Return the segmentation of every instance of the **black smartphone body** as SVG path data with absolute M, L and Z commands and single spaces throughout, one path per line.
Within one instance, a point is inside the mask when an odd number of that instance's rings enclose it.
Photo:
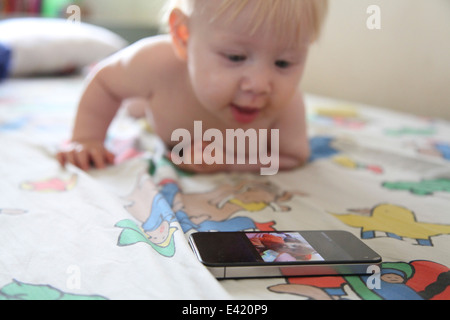
M 380 266 L 382 258 L 353 234 L 343 231 L 275 231 L 273 232 L 205 232 L 195 233 L 190 236 L 190 245 L 197 257 L 209 270 L 218 279 L 254 278 L 335 275 L 372 274 L 373 266 Z

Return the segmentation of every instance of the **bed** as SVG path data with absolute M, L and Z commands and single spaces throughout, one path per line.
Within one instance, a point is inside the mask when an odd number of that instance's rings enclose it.
M 124 109 L 120 111 L 108 134 L 107 143 L 117 156 L 116 164 L 104 170 L 82 171 L 74 167 L 61 168 L 54 157 L 56 147 L 69 138 L 78 100 L 83 87 L 83 76 L 10 79 L 0 83 L 0 300 L 17 299 L 57 299 L 240 300 L 263 300 L 332 299 L 337 300 L 450 299 L 450 122 L 398 113 L 389 110 L 310 95 L 306 96 L 309 132 L 312 154 L 309 163 L 303 168 L 270 176 L 247 174 L 192 175 L 179 170 L 164 158 L 164 147 L 144 120 L 130 117 Z M 383 262 L 378 278 L 366 276 L 333 276 L 217 281 L 195 257 L 188 244 L 187 236 L 198 231 L 295 230 L 342 230 L 351 232 L 382 256 Z M 375 288 L 368 283 L 374 279 L 379 282 Z

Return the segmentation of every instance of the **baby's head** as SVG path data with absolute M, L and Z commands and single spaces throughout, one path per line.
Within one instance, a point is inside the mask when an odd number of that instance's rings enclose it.
M 277 32 L 280 37 L 293 36 L 297 36 L 302 32 L 310 32 L 311 43 L 319 38 L 328 7 L 328 0 L 169 0 L 164 10 L 163 24 L 167 24 L 170 14 L 173 9 L 179 9 L 189 17 L 207 14 L 210 22 L 212 22 L 222 19 L 224 23 L 232 24 L 234 20 L 238 16 L 247 8 L 251 6 L 251 15 L 248 16 L 248 30 L 242 30 L 253 33 L 266 26 L 270 26 Z
M 319 37 L 327 6 L 327 0 L 172 0 L 167 18 L 176 54 L 182 61 L 186 62 L 189 78 L 193 91 L 201 105 L 222 121 L 231 124 L 236 123 L 248 125 L 256 120 L 275 116 L 279 109 L 288 105 L 297 91 L 304 69 L 309 45 Z

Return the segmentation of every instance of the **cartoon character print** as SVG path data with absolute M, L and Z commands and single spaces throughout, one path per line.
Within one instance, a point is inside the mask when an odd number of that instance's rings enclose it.
M 142 173 L 133 191 L 125 199 L 127 203 L 125 207 L 133 216 L 140 225 L 129 219 L 120 221 L 116 226 L 123 229 L 119 237 L 118 246 L 125 246 L 132 245 L 140 242 L 147 243 L 163 256 L 170 257 L 175 254 L 174 234 L 180 225 L 184 233 L 203 231 L 236 231 L 251 230 L 270 231 L 274 230 L 275 221 L 258 222 L 247 216 L 238 216 L 239 212 L 252 213 L 257 213 L 269 207 L 278 212 L 286 212 L 291 209 L 283 203 L 292 199 L 295 193 L 281 191 L 274 185 L 268 182 L 242 181 L 236 184 L 225 184 L 209 192 L 197 193 L 183 193 L 176 182 L 170 179 L 163 180 L 159 183 L 158 188 L 154 185 L 149 175 Z
M 172 208 L 185 233 L 199 231 L 240 231 L 249 230 L 274 231 L 275 221 L 258 221 L 253 216 L 269 207 L 275 212 L 286 212 L 292 209 L 284 203 L 291 200 L 293 196 L 306 196 L 304 192 L 294 191 L 284 191 L 269 181 L 256 181 L 244 180 L 229 182 L 207 192 L 187 193 L 180 189 L 175 179 L 161 179 L 159 185 L 160 191 Z M 176 167 L 165 157 L 150 160 L 149 173 L 152 177 L 159 176 L 162 171 L 166 171 L 163 176 L 167 177 L 174 174 L 179 177 L 190 177 L 194 174 L 183 171 Z
M 448 142 L 442 141 L 438 141 L 430 139 L 425 142 L 426 143 L 421 144 L 412 142 L 412 147 L 414 147 L 420 155 L 421 154 L 431 156 L 439 158 L 450 161 L 450 143 Z
M 42 180 L 34 181 L 28 181 L 24 182 L 19 186 L 22 190 L 35 192 L 46 193 L 54 193 L 70 191 L 76 187 L 78 180 L 78 176 L 75 174 L 73 174 L 67 178 L 55 177 L 50 178 Z
M 433 144 L 433 146 L 437 152 L 442 158 L 446 160 L 450 160 L 450 144 L 448 143 L 442 142 L 437 142 Z
M 113 137 L 109 137 L 106 144 L 112 152 L 116 155 L 114 160 L 114 164 L 117 165 L 143 155 L 143 152 L 139 149 L 138 144 L 135 138 L 121 139 Z
M 437 179 L 428 179 L 417 182 L 413 181 L 407 181 L 387 182 L 383 183 L 382 187 L 392 190 L 403 190 L 408 191 L 415 195 L 422 196 L 429 196 L 433 195 L 437 192 L 443 192 L 450 193 L 450 179 L 442 178 Z
M 332 161 L 336 164 L 346 168 L 356 170 L 367 170 L 375 174 L 381 174 L 384 172 L 383 168 L 377 165 L 361 163 L 361 162 L 355 160 L 348 156 L 343 155 L 333 156 Z
M 446 234 L 450 234 L 450 225 L 444 225 L 418 222 L 413 211 L 403 207 L 391 204 L 381 204 L 374 207 L 370 210 L 366 209 L 350 209 L 351 214 L 334 214 L 332 215 L 350 227 L 361 228 L 361 239 L 372 239 L 381 236 L 377 233 L 380 232 L 391 238 L 402 240 L 405 238 L 413 239 L 418 245 L 425 246 L 433 246 L 432 237 Z
M 60 290 L 49 285 L 38 285 L 28 284 L 15 280 L 13 282 L 0 288 L 0 301 L 5 300 L 107 300 L 105 297 L 97 295 L 79 295 L 67 293 Z
M 275 285 L 268 288 L 271 291 L 276 293 L 293 295 L 315 300 L 446 300 L 450 299 L 450 269 L 443 265 L 430 261 L 417 260 L 409 263 L 403 262 L 387 262 L 382 264 L 380 278 L 380 282 L 378 288 L 370 289 L 368 285 L 370 275 L 356 276 L 341 276 L 287 278 L 287 283 Z
M 337 147 L 338 138 L 333 137 L 329 136 L 317 136 L 310 139 L 311 153 L 309 161 L 312 162 L 322 159 L 331 159 L 331 162 L 344 168 L 355 170 L 365 170 L 372 173 L 377 174 L 383 174 L 384 170 L 380 165 L 374 164 L 366 163 L 356 160 L 350 156 L 343 154 Z
M 331 136 L 316 136 L 311 138 L 309 142 L 311 151 L 311 155 L 309 161 L 309 162 L 313 162 L 319 160 L 319 159 L 330 158 L 339 154 L 341 151 L 336 148 L 333 143 L 335 140 L 335 138 Z
M 119 237 L 118 246 L 124 246 L 132 245 L 140 242 L 148 244 L 152 247 L 160 254 L 166 257 L 171 257 L 175 255 L 175 244 L 174 233 L 178 230 L 176 216 L 167 202 L 154 185 L 149 176 L 144 174 L 140 178 L 132 193 L 125 198 L 127 202 L 125 207 L 141 225 L 139 227 L 133 220 L 123 220 L 116 224 L 116 227 L 124 229 Z
M 310 115 L 309 120 L 310 122 L 322 125 L 336 127 L 344 128 L 354 130 L 360 130 L 364 129 L 367 125 L 368 121 L 362 117 L 356 108 L 352 106 L 339 105 L 327 107 L 326 106 L 320 107 L 316 107 L 313 113 Z
M 199 231 L 199 232 L 216 231 L 238 231 L 251 230 L 270 231 L 274 230 L 275 221 L 258 222 L 248 216 L 250 214 L 257 213 L 269 207 L 278 212 L 285 212 L 290 211 L 290 207 L 284 205 L 284 202 L 291 200 L 294 194 L 303 195 L 302 193 L 284 192 L 280 190 L 273 184 L 269 182 L 248 181 L 248 180 L 241 181 L 236 184 L 224 184 L 215 189 L 208 192 L 198 193 L 183 193 L 174 180 L 166 180 L 161 182 L 161 193 L 165 198 L 172 208 L 185 233 Z M 240 212 L 245 213 L 246 216 L 239 216 Z
M 437 129 L 436 128 L 432 126 L 420 127 L 414 127 L 406 126 L 404 127 L 392 129 L 386 129 L 384 133 L 388 136 L 394 137 L 415 136 L 424 136 L 422 137 L 432 136 L 436 134 L 437 133 Z

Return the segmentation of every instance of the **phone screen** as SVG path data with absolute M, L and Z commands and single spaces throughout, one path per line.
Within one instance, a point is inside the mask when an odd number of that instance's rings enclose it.
M 256 258 L 260 261 L 263 261 L 267 263 L 272 262 L 288 262 L 311 261 L 323 261 L 325 260 L 299 232 L 281 232 L 277 233 L 247 233 L 245 234 L 254 248 L 260 256 Z
M 193 234 L 192 238 L 200 259 L 204 264 L 212 266 L 225 265 L 244 265 L 312 263 L 316 264 L 337 263 L 353 263 L 358 262 L 365 263 L 376 262 L 381 259 L 378 254 L 373 251 L 360 240 L 348 232 L 334 231 L 289 231 L 287 232 L 246 232 L 202 233 Z

